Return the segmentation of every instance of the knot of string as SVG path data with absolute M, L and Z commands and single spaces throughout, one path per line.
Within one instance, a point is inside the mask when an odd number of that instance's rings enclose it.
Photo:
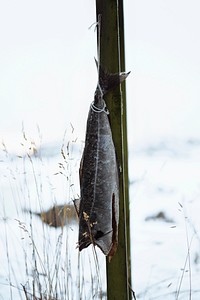
M 91 104 L 91 108 L 94 112 L 99 113 L 103 112 L 107 114 L 108 116 L 109 112 L 108 110 L 107 110 L 105 101 L 103 99 L 103 106 L 104 107 L 100 108 L 96 106 L 95 107 L 94 100 Z

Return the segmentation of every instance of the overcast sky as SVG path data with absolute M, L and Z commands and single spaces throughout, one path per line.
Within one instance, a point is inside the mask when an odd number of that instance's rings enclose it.
M 52 141 L 60 139 L 63 135 L 66 128 L 72 123 L 80 139 L 84 139 L 87 115 L 90 103 L 92 102 L 97 78 L 96 69 L 93 58 L 96 54 L 96 34 L 93 29 L 87 29 L 95 20 L 95 1 L 89 0 L 32 1 L 22 0 L 0 1 L 0 139 L 5 141 L 11 148 L 16 146 L 20 141 L 22 122 L 28 135 L 37 140 L 37 133 L 36 126 L 39 125 L 44 141 Z M 199 16 L 200 4 L 198 0 L 151 0 L 124 0 L 126 43 L 126 69 L 132 71 L 127 81 L 128 123 L 130 144 L 138 144 L 165 138 L 198 138 L 200 131 L 200 120 L 199 116 L 200 108 L 200 20 Z

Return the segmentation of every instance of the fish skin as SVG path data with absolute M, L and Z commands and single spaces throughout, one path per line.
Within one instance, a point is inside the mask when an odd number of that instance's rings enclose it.
M 80 167 L 80 188 L 81 196 L 79 214 L 79 249 L 80 251 L 91 244 L 96 245 L 101 249 L 104 254 L 112 258 L 117 248 L 118 238 L 119 206 L 119 182 L 118 167 L 111 129 L 107 113 L 105 111 L 97 112 L 90 107 L 87 123 L 85 146 Z M 129 73 L 115 74 L 106 73 L 100 66 L 99 71 L 99 83 L 96 88 L 94 100 L 94 106 L 101 110 L 105 104 L 103 97 L 109 90 L 114 88 L 127 78 Z

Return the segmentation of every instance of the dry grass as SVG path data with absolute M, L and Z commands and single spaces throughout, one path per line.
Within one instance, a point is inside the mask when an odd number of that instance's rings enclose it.
M 52 158 L 49 164 L 49 158 L 43 158 L 40 146 L 27 137 L 24 131 L 21 145 L 22 149 L 21 153 L 17 156 L 9 153 L 5 144 L 1 145 L 3 149 L 2 161 L 5 173 L 4 183 L 9 189 L 1 195 L 4 211 L 0 225 L 4 226 L 4 234 L 0 237 L 7 263 L 4 262 L 4 273 L 5 279 L 2 283 L 2 298 L 6 294 L 8 299 L 45 300 L 101 299 L 105 298 L 102 290 L 106 280 L 101 280 L 102 274 L 105 270 L 105 265 L 100 271 L 99 258 L 104 262 L 104 258 L 91 247 L 79 255 L 77 247 L 77 219 L 73 204 L 73 200 L 78 197 L 78 172 L 80 152 L 74 152 L 78 147 L 73 128 L 71 127 L 70 138 L 66 143 L 66 137 L 64 136 L 59 155 Z M 7 197 L 12 197 L 10 203 L 6 202 Z M 12 212 L 8 213 L 10 205 Z

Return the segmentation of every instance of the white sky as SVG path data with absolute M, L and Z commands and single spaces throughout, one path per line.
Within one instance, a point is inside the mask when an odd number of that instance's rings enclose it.
M 192 136 L 198 138 L 200 131 L 200 120 L 199 116 L 200 106 L 200 41 L 199 37 L 200 23 L 199 13 L 200 9 L 200 1 L 159 0 L 147 1 L 129 1 L 130 7 L 126 6 L 126 12 L 127 20 L 126 27 L 127 39 L 126 43 L 127 61 L 127 68 L 131 67 L 133 70 L 133 78 L 127 81 L 128 89 L 128 102 L 133 101 L 133 106 L 130 106 L 133 114 L 133 126 L 129 123 L 130 131 L 135 135 L 137 139 L 145 141 L 145 139 L 165 136 L 184 137 Z
M 96 54 L 96 35 L 93 29 L 87 29 L 95 20 L 95 1 L 87 0 L 34 1 L 18 0 L 0 1 L 0 140 L 4 140 L 11 147 L 15 147 L 20 141 L 22 122 L 24 122 L 25 130 L 35 140 L 37 136 L 36 127 L 38 123 L 45 142 L 60 139 L 71 121 L 80 139 L 84 139 L 86 121 L 89 106 L 92 100 L 96 85 L 97 74 L 93 58 Z M 125 9 L 126 51 L 126 69 L 133 71 L 127 80 L 127 87 L 129 142 L 139 143 L 166 137 L 199 137 L 200 127 L 199 113 L 200 109 L 200 41 L 199 37 L 200 25 L 199 13 L 200 9 L 200 1 L 188 0 L 129 0 L 124 1 Z

